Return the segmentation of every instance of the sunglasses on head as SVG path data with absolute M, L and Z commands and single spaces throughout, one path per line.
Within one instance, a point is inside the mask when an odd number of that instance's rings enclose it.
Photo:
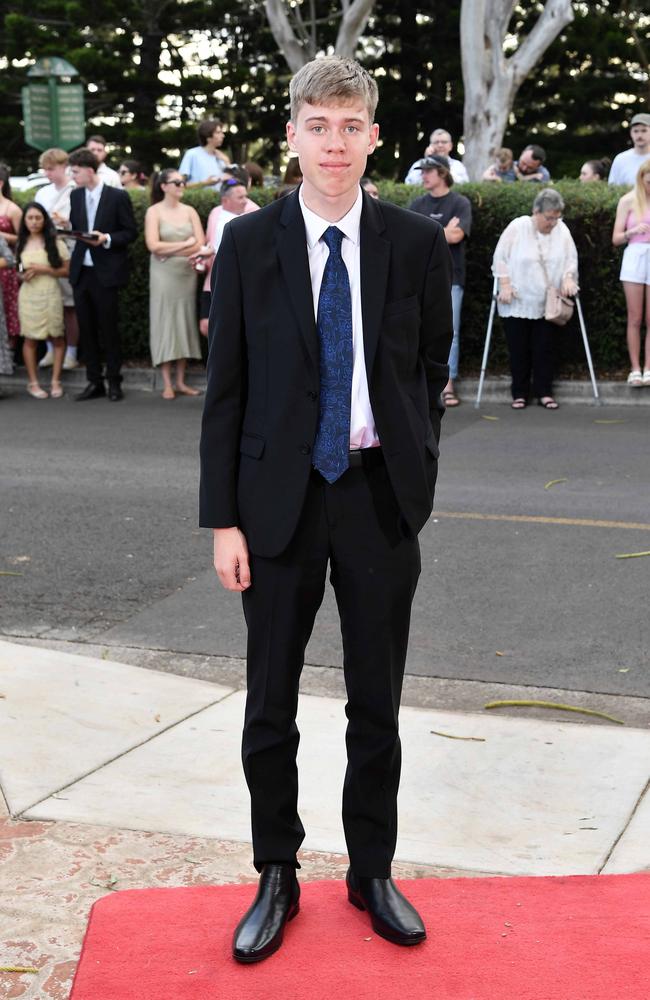
M 222 187 L 231 187 L 237 185 L 242 185 L 242 181 L 235 178 L 229 178 L 222 182 Z

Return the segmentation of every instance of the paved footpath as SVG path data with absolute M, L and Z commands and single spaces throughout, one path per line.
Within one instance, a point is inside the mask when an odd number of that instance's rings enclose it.
M 90 905 L 107 892 L 127 888 L 255 881 L 248 843 L 248 800 L 238 757 L 244 694 L 241 687 L 158 672 L 115 661 L 0 640 L 0 965 L 34 966 L 36 974 L 0 973 L 0 997 L 67 999 Z M 400 802 L 400 832 L 395 869 L 397 877 L 624 873 L 650 869 L 650 732 L 600 721 L 590 724 L 505 717 L 496 714 L 404 707 L 401 716 L 404 763 Z M 344 700 L 303 694 L 300 710 L 301 814 L 307 830 L 302 878 L 342 877 L 347 866 L 340 820 L 340 791 L 344 767 Z

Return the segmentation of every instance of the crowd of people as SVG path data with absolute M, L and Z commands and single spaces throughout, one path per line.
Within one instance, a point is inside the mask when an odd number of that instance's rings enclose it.
M 220 121 L 210 117 L 197 126 L 198 145 L 185 152 L 179 165 L 148 177 L 136 159 L 123 160 L 116 171 L 107 164 L 107 143 L 103 135 L 90 135 L 85 147 L 70 154 L 58 148 L 44 151 L 38 165 L 48 181 L 22 210 L 12 199 L 9 168 L 0 164 L 0 375 L 13 371 L 13 348 L 22 336 L 22 355 L 28 379 L 27 392 L 35 399 L 62 398 L 61 372 L 77 367 L 80 343 L 89 383 L 75 398 L 81 401 L 107 396 L 113 402 L 123 398 L 117 293 L 128 280 L 128 247 L 137 237 L 138 231 L 128 190 L 150 188 L 150 203 L 145 216 L 145 242 L 150 254 L 150 347 L 152 364 L 161 370 L 164 400 L 199 392 L 185 381 L 187 362 L 202 358 L 200 335 L 207 335 L 211 296 L 211 268 L 227 224 L 239 215 L 259 210 L 248 191 L 265 183 L 262 169 L 257 163 L 233 164 L 221 148 L 226 134 Z M 558 409 L 553 394 L 553 323 L 559 320 L 548 316 L 548 291 L 567 301 L 578 291 L 577 247 L 562 219 L 564 203 L 552 184 L 544 148 L 530 142 L 515 159 L 512 149 L 500 148 L 482 176 L 483 181 L 540 184 L 531 215 L 513 219 L 500 236 L 492 262 L 511 365 L 513 409 L 524 409 L 532 396 L 548 410 Z M 627 343 L 631 370 L 626 382 L 636 389 L 650 384 L 650 115 L 638 113 L 630 121 L 631 146 L 610 160 L 588 160 L 581 166 L 579 181 L 623 185 L 631 189 L 619 200 L 612 238 L 614 246 L 625 246 L 620 275 L 627 306 Z M 423 156 L 410 167 L 404 182 L 425 188 L 407 207 L 441 224 L 452 259 L 453 341 L 449 358 L 449 380 L 442 393 L 446 407 L 461 403 L 455 385 L 459 372 L 461 315 L 465 282 L 465 251 L 473 223 L 470 199 L 453 188 L 470 180 L 463 162 L 452 156 L 453 140 L 447 129 L 433 129 Z M 182 201 L 187 188 L 210 188 L 220 194 L 220 203 L 210 212 L 205 233 L 197 211 Z M 274 194 L 281 198 L 296 190 L 302 179 L 299 158 L 293 155 Z M 360 184 L 370 198 L 380 197 L 373 178 L 364 177 Z M 38 376 L 51 367 L 50 387 L 42 386 Z M 197 282 L 202 286 L 197 310 Z M 647 330 L 642 352 L 642 326 Z

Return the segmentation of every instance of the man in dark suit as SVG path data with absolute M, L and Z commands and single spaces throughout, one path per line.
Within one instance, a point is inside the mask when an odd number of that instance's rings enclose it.
M 88 385 L 75 399 L 82 401 L 106 396 L 101 355 L 105 357 L 108 383 L 108 398 L 114 402 L 123 398 L 121 386 L 121 351 L 118 321 L 118 291 L 128 280 L 128 245 L 137 238 L 137 227 L 130 198 L 126 192 L 105 185 L 97 173 L 99 162 L 90 150 L 82 149 L 71 153 L 69 160 L 70 170 L 77 187 L 71 194 L 70 226 L 73 232 L 88 233 L 87 237 L 78 237 L 71 257 L 70 276 L 80 331 L 80 338 L 86 365 Z
M 241 963 L 263 960 L 280 946 L 287 921 L 298 913 L 297 852 L 305 834 L 297 811 L 297 699 L 304 652 L 324 590 L 328 563 L 340 613 L 347 692 L 347 767 L 343 795 L 343 820 L 350 861 L 346 887 L 351 904 L 368 912 L 375 932 L 399 945 L 417 944 L 427 936 L 421 919 L 390 878 L 397 831 L 396 801 L 400 769 L 398 715 L 412 601 L 421 565 L 417 535 L 432 510 L 444 387 L 452 335 L 450 256 L 439 224 L 371 198 L 358 185 L 379 136 L 374 117 L 378 91 L 372 78 L 354 61 L 330 56 L 306 64 L 292 80 L 288 146 L 299 155 L 304 180 L 300 190 L 256 213 L 231 221 L 225 230 L 214 271 L 207 388 L 202 433 L 201 525 L 214 529 L 215 568 L 224 587 L 242 593 L 248 632 L 248 691 L 242 750 L 244 769 L 251 796 L 254 863 L 261 876 L 257 896 L 235 931 L 232 954 Z

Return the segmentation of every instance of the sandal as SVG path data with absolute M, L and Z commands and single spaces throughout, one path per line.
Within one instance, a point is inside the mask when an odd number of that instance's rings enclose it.
M 29 382 L 27 388 L 29 395 L 36 399 L 44 399 L 48 398 L 48 393 L 40 387 L 39 382 Z
M 643 373 L 643 379 L 642 377 L 643 385 L 646 386 L 650 386 L 650 369 L 645 369 Z
M 59 399 L 63 397 L 64 393 L 62 386 L 60 381 L 53 379 L 51 383 L 50 392 L 50 396 L 54 399 Z
M 520 397 L 513 399 L 511 404 L 511 408 L 517 410 L 522 410 L 527 407 L 528 404 L 526 399 Z
M 640 370 L 631 370 L 627 378 L 627 385 L 633 387 L 641 387 L 644 383 L 644 379 L 642 374 Z
M 163 399 L 168 400 L 175 400 L 175 394 L 174 389 L 170 386 L 166 386 L 163 390 L 161 395 Z
M 556 410 L 559 408 L 559 404 L 555 401 L 554 397 L 546 396 L 538 399 L 538 405 L 548 410 Z

